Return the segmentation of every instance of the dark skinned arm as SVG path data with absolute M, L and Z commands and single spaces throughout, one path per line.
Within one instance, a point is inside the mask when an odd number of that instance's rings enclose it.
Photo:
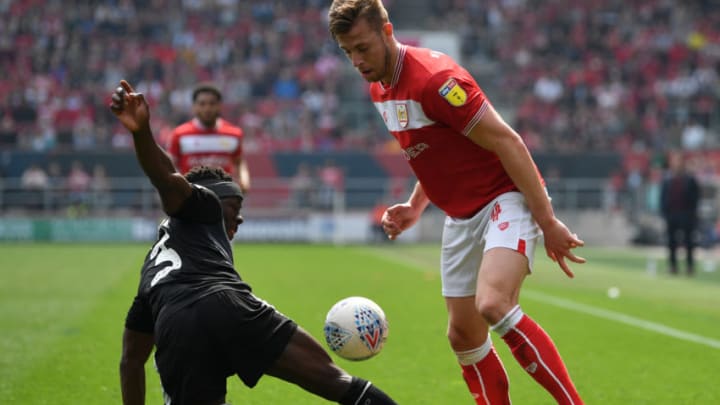
M 163 210 L 169 215 L 177 213 L 186 199 L 192 194 L 191 184 L 176 170 L 168 153 L 158 145 L 153 136 L 149 122 L 150 114 L 148 104 L 141 93 L 136 93 L 128 82 L 121 80 L 120 85 L 112 95 L 111 110 L 125 127 L 131 132 L 134 142 L 136 156 L 141 167 L 153 185 L 158 191 L 162 202 Z
M 120 365 L 121 391 L 124 405 L 145 405 L 146 384 L 145 373 L 145 365 L 152 351 L 154 343 L 153 335 L 135 331 L 126 328 L 123 335 L 122 348 L 122 353 Z

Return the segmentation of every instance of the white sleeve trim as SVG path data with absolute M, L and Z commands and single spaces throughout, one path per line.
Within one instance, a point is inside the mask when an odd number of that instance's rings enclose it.
M 462 132 L 467 137 L 474 127 L 482 118 L 488 109 L 490 103 L 485 99 L 482 104 L 471 120 L 468 123 Z

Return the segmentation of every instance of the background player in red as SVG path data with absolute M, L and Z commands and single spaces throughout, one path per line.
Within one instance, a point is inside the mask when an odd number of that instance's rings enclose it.
M 521 366 L 561 404 L 578 404 L 582 401 L 551 338 L 538 324 L 523 312 L 519 305 L 520 287 L 531 270 L 535 245 L 543 234 L 547 254 L 569 277 L 574 276 L 565 260 L 583 264 L 584 259 L 573 254 L 571 249 L 584 245 L 554 214 L 544 183 L 522 139 L 498 114 L 470 74 L 446 55 L 432 50 L 407 46 L 397 42 L 387 13 L 380 0 L 334 0 L 329 10 L 329 29 L 335 40 L 361 75 L 370 83 L 371 98 L 392 135 L 397 139 L 418 180 L 415 188 L 407 202 L 390 206 L 383 216 L 383 226 L 389 238 L 393 239 L 417 222 L 427 205 L 432 202 L 447 214 L 442 241 L 441 270 L 442 287 L 449 315 L 448 336 L 463 371 L 463 375 L 477 404 L 510 404 L 507 375 L 490 339 L 489 331 L 493 330 L 506 342 Z
M 250 176 L 246 161 L 243 157 L 243 151 L 242 147 L 243 133 L 242 129 L 229 123 L 220 117 L 222 106 L 222 94 L 218 88 L 208 83 L 201 83 L 194 88 L 192 95 L 192 110 L 194 118 L 174 129 L 167 142 L 167 149 L 180 172 L 185 173 L 195 166 L 221 167 L 239 183 L 244 193 L 250 189 Z

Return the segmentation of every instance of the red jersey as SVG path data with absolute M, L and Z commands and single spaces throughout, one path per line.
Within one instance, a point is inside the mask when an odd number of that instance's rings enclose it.
M 242 143 L 243 133 L 241 129 L 219 118 L 214 128 L 205 128 L 196 118 L 175 128 L 169 138 L 167 150 L 173 158 L 178 169 L 183 174 L 189 171 L 192 167 L 202 165 L 214 167 L 220 167 L 237 179 L 237 163 L 242 155 Z
M 489 101 L 471 75 L 446 55 L 429 49 L 401 45 L 392 82 L 387 86 L 375 81 L 370 87 L 371 99 L 381 115 L 389 131 L 398 141 L 406 158 L 430 201 L 451 217 L 466 218 L 473 215 L 500 194 L 517 189 L 496 155 L 474 143 L 467 136 L 482 117 L 489 105 Z

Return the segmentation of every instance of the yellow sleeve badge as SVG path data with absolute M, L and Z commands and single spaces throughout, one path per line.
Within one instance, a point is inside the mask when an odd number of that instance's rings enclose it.
M 442 85 L 438 91 L 440 95 L 448 101 L 451 105 L 455 107 L 459 107 L 465 104 L 467 100 L 467 94 L 465 90 L 460 86 L 454 78 L 450 78 Z

